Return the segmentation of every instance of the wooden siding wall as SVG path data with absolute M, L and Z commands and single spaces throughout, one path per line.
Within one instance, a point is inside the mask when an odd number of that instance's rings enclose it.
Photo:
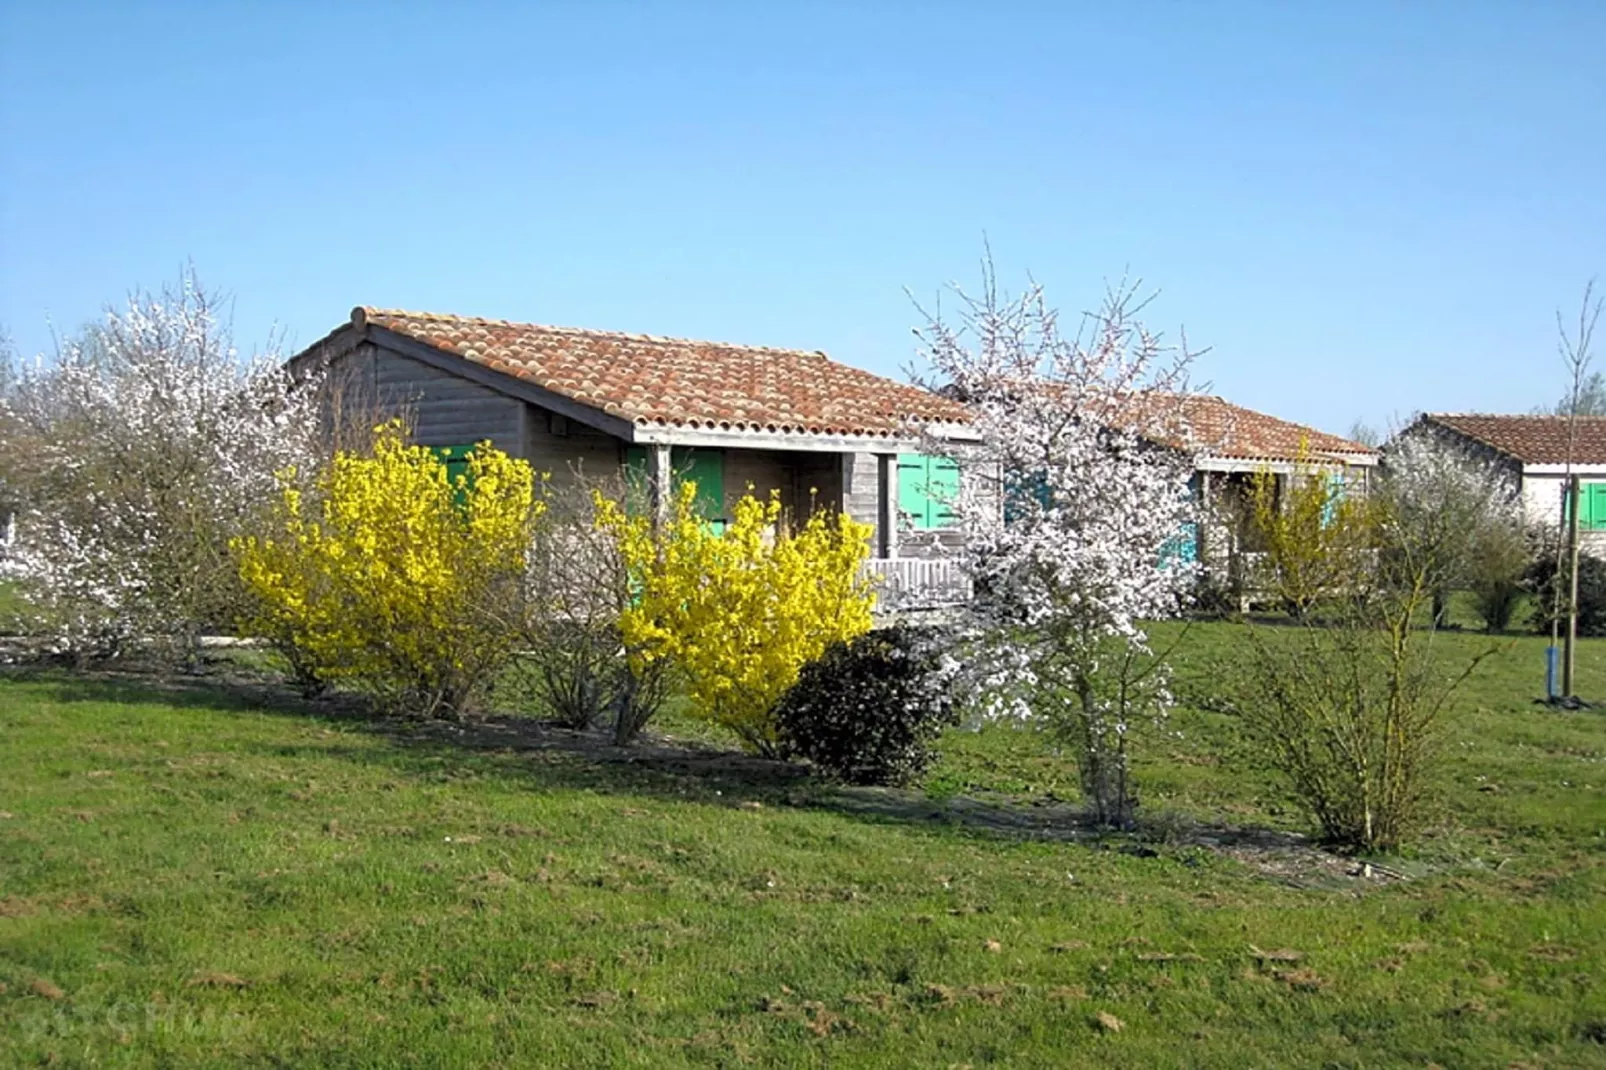
M 576 471 L 603 480 L 619 473 L 625 444 L 605 433 L 365 341 L 331 363 L 324 393 L 325 422 L 331 433 L 360 436 L 376 421 L 395 414 L 406 418 L 418 443 L 433 446 L 467 445 L 487 439 L 507 453 L 527 459 L 538 472 L 547 473 L 555 482 L 570 483 Z
M 323 433 L 339 447 L 360 447 L 365 444 L 373 426 L 387 417 L 402 414 L 379 406 L 375 388 L 375 370 L 378 349 L 371 343 L 362 343 L 328 364 L 320 389 L 320 403 Z
M 1235 572 L 1234 558 L 1243 553 L 1261 553 L 1264 549 L 1253 519 L 1254 484 L 1256 472 L 1196 472 L 1195 480 L 1208 480 L 1208 492 L 1195 494 L 1195 520 L 1202 545 L 1198 560 L 1216 579 L 1223 579 Z M 1346 466 L 1343 472 L 1346 496 L 1365 497 L 1373 477 L 1370 468 L 1363 466 Z M 1289 474 L 1275 474 L 1279 498 L 1289 494 Z
M 556 486 L 572 486 L 577 476 L 592 480 L 610 480 L 619 475 L 623 463 L 625 444 L 612 436 L 531 404 L 527 405 L 524 454 L 536 471 L 546 473 Z
M 875 557 L 884 554 L 880 517 L 880 499 L 883 491 L 877 454 L 868 453 L 848 453 L 834 456 L 840 463 L 839 479 L 842 507 L 853 519 L 872 526 L 871 543 Z
M 725 516 L 729 516 L 734 503 L 750 491 L 761 500 L 766 500 L 773 490 L 781 490 L 784 504 L 790 506 L 789 494 L 790 478 L 785 467 L 784 454 L 771 451 L 745 450 L 726 450 L 724 464 Z
M 789 467 L 792 473 L 791 499 L 790 506 L 794 515 L 800 518 L 805 517 L 813 508 L 832 512 L 841 511 L 844 502 L 842 460 L 840 454 L 807 452 L 783 455 L 789 458 Z M 783 502 L 787 492 L 783 489 Z
M 727 517 L 735 501 L 750 491 L 761 500 L 766 500 L 773 491 L 779 490 L 783 507 L 790 515 L 800 518 L 806 515 L 810 505 L 811 489 L 815 492 L 813 499 L 817 507 L 837 509 L 842 499 L 841 454 L 732 449 L 725 451 L 725 470 L 724 481 Z
M 465 379 L 385 349 L 378 349 L 375 367 L 376 394 L 384 406 L 410 409 L 417 443 L 433 446 L 466 445 L 489 439 L 497 448 L 512 455 L 523 456 L 527 447 L 524 438 L 526 403 Z

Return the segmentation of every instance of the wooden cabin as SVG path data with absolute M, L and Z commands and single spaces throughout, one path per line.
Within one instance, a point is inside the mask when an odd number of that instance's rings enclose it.
M 1254 479 L 1271 478 L 1277 495 L 1283 495 L 1296 480 L 1320 478 L 1339 485 L 1347 495 L 1367 495 L 1382 454 L 1372 447 L 1238 405 L 1209 394 L 1172 395 L 1178 431 L 1176 437 L 1153 436 L 1157 444 L 1189 454 L 1193 469 L 1190 485 L 1196 508 L 1196 521 L 1179 542 L 1181 555 L 1200 562 L 1206 583 L 1246 607 L 1260 587 L 1261 548 L 1252 519 Z
M 1566 494 L 1569 479 L 1579 479 L 1579 543 L 1586 554 L 1606 555 L 1606 416 L 1580 416 L 1574 419 L 1564 415 L 1515 414 L 1423 413 L 1389 444 L 1419 437 L 1455 449 L 1470 459 L 1488 464 L 1494 477 L 1502 480 L 1518 499 L 1528 524 L 1553 531 L 1564 529 L 1568 518 Z
M 945 507 L 961 476 L 951 461 L 918 452 L 920 429 L 962 441 L 970 434 L 964 408 L 940 395 L 833 361 L 823 353 L 529 324 L 479 318 L 357 307 L 341 326 L 294 358 L 291 365 L 324 369 L 348 405 L 367 411 L 407 411 L 418 443 L 453 451 L 486 440 L 558 480 L 640 472 L 660 504 L 678 478 L 697 481 L 699 504 L 712 524 L 728 520 L 731 505 L 750 489 L 762 497 L 776 490 L 792 516 L 817 507 L 844 511 L 873 529 L 871 569 L 883 576 L 882 604 L 895 608 L 923 608 L 964 600 L 969 589 L 952 557 L 960 546 L 954 520 Z

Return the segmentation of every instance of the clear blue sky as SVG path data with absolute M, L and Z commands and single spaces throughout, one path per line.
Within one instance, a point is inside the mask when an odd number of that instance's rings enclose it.
M 186 259 L 236 298 L 236 333 L 247 348 L 277 324 L 299 345 L 319 338 L 359 303 L 820 349 L 851 363 L 896 374 L 913 355 L 906 287 L 927 298 L 948 280 L 972 281 L 985 232 L 1006 284 L 1033 274 L 1067 310 L 1092 304 L 1104 278 L 1130 268 L 1163 291 L 1154 319 L 1213 349 L 1198 371 L 1231 399 L 1334 431 L 1418 409 L 1523 411 L 1562 392 L 1553 318 L 1606 263 L 1606 3 L 1596 0 L 1244 3 L 477 4 L 0 2 L 0 319 L 25 354 L 41 350 L 131 287 L 171 280 Z

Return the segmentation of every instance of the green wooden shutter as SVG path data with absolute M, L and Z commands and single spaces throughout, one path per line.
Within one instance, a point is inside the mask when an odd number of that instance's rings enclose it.
M 1606 482 L 1582 482 L 1579 488 L 1579 529 L 1585 531 L 1606 530 Z M 1570 518 L 1572 495 L 1567 484 L 1563 483 L 1561 490 L 1563 524 L 1569 523 Z
M 694 509 L 718 533 L 722 534 L 726 528 L 724 485 L 724 452 L 717 450 L 676 448 L 671 451 L 671 465 L 675 475 L 676 485 L 686 482 L 696 483 Z
M 1581 485 L 1581 496 L 1583 500 L 1580 518 L 1582 529 L 1595 531 L 1606 529 L 1606 483 L 1592 482 Z
M 960 483 L 959 466 L 951 458 L 914 454 L 903 454 L 898 456 L 898 502 L 900 511 L 918 531 L 954 526 L 956 520 L 950 504 L 957 499 Z

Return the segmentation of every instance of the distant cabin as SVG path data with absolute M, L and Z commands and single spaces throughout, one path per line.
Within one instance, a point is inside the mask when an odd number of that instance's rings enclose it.
M 1369 446 L 1235 404 L 1215 395 L 1157 393 L 1146 398 L 1147 408 L 1164 410 L 1164 418 L 1153 421 L 1154 426 L 1176 428 L 1169 432 L 1150 431 L 1147 436 L 1155 445 L 1188 455 L 1193 470 L 1189 485 L 1195 517 L 1171 548 L 1170 554 L 1198 564 L 1203 581 L 1217 597 L 1226 596 L 1244 610 L 1269 593 L 1264 546 L 1254 521 L 1254 492 L 1257 479 L 1267 479 L 1276 502 L 1285 502 L 1293 488 L 1304 480 L 1322 480 L 1340 496 L 1363 497 L 1369 493 L 1382 454 Z
M 1459 450 L 1490 465 L 1520 499 L 1527 521 L 1556 530 L 1565 517 L 1564 491 L 1569 473 L 1581 481 L 1580 545 L 1593 554 L 1606 555 L 1606 416 L 1579 416 L 1574 423 L 1567 416 L 1452 413 L 1425 413 L 1399 434 L 1404 438 L 1425 438 Z

